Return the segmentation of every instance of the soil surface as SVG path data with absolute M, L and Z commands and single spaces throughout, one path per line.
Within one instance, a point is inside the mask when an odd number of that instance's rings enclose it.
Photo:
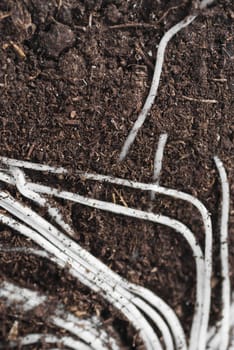
M 148 183 L 152 181 L 154 156 L 160 133 L 168 132 L 168 141 L 165 148 L 160 184 L 192 194 L 203 202 L 210 212 L 214 229 L 214 270 L 212 280 L 212 302 L 211 325 L 220 317 L 220 288 L 219 229 L 221 197 L 219 177 L 213 159 L 216 154 L 223 161 L 230 182 L 231 196 L 231 210 L 229 230 L 230 276 L 234 288 L 234 261 L 233 196 L 234 190 L 233 143 L 234 139 L 233 106 L 234 81 L 233 68 L 234 49 L 233 30 L 234 9 L 231 0 L 216 0 L 213 6 L 199 14 L 194 22 L 177 34 L 168 45 L 157 98 L 127 157 L 123 162 L 118 161 L 121 148 L 147 96 L 152 78 L 158 43 L 168 29 L 186 16 L 197 11 L 195 1 L 115 0 L 18 0 L 1 0 L 0 8 L 0 155 L 34 162 L 67 167 L 73 173 L 77 170 L 89 171 Z M 74 204 L 59 202 L 77 233 L 76 241 L 115 271 L 129 280 L 148 288 L 160 296 L 177 312 L 188 337 L 194 308 L 195 280 L 195 267 L 191 252 L 185 241 L 173 231 L 164 227 Z M 119 313 L 100 297 L 85 287 L 48 260 L 29 255 L 0 253 L 0 278 L 45 293 L 64 303 L 69 311 L 76 307 L 87 315 L 97 314 L 120 334 L 123 348 L 142 349 L 142 344 L 135 331 Z M 204 248 L 204 235 L 202 222 L 196 210 L 182 202 L 158 196 L 152 202 L 148 193 L 80 179 L 74 176 L 57 177 L 41 174 L 30 173 L 30 177 L 40 182 L 62 187 L 87 196 L 162 214 L 181 220 L 194 232 L 200 243 Z M 34 246 L 31 242 L 2 225 L 0 243 L 6 246 Z M 16 315 L 1 303 L 0 322 L 0 342 L 6 341 Z M 35 332 L 42 326 L 40 316 L 25 316 L 20 322 L 19 335 Z

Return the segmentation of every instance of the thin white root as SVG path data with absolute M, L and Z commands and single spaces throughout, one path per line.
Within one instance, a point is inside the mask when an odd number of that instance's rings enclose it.
M 113 350 L 120 350 L 115 339 L 103 329 L 103 325 L 99 319 L 95 315 L 89 319 L 80 319 L 74 315 L 70 313 L 64 313 L 64 311 L 57 308 L 55 312 L 56 321 L 52 316 L 52 322 L 57 325 L 62 325 L 60 326 L 67 330 L 72 334 L 76 335 L 78 334 L 81 339 L 81 334 L 83 334 L 82 340 L 83 340 L 94 348 L 96 347 L 95 341 L 90 342 L 92 340 L 89 335 L 89 333 L 92 333 L 92 337 L 94 340 L 96 336 L 99 342 L 101 341 L 109 350 L 109 346 Z
M 11 167 L 11 166 L 27 168 L 28 169 L 39 171 L 49 172 L 53 172 L 55 174 L 62 174 L 67 173 L 67 170 L 61 167 L 57 168 L 51 166 L 24 161 L 13 159 L 12 159 L 5 157 L 1 157 L 0 155 L 0 163 L 6 164 L 7 166 Z M 6 169 L 2 168 L 1 170 L 5 171 Z
M 78 326 L 75 322 L 55 316 L 50 317 L 50 318 L 53 324 L 61 329 L 69 331 L 72 334 L 79 337 L 81 339 L 90 346 L 90 348 L 94 350 L 98 349 L 102 350 L 106 350 L 109 348 L 103 342 L 100 338 L 101 333 L 97 331 L 94 333 L 95 329 L 94 328 L 93 330 L 91 325 L 90 328 L 91 329 L 83 328 L 82 324 Z
M 107 350 L 110 345 L 112 350 L 119 350 L 119 347 L 113 337 L 104 330 L 101 321 L 96 317 L 92 317 L 88 319 L 81 319 L 69 313 L 60 304 L 50 316 L 49 316 L 47 321 L 52 324 L 67 330 L 69 333 L 73 334 L 89 345 L 95 350 L 98 349 Z M 47 308 L 46 304 L 48 300 L 46 296 L 41 296 L 38 292 L 29 290 L 29 289 L 19 287 L 11 283 L 5 281 L 0 283 L 1 291 L 0 297 L 6 299 L 6 305 L 13 305 L 21 311 L 27 312 L 42 304 Z
M 34 192 L 29 190 L 26 186 L 26 180 L 23 171 L 17 167 L 10 166 L 10 171 L 13 176 L 14 177 L 16 186 L 19 191 L 22 195 L 38 204 L 38 205 L 42 207 L 46 207 L 51 218 L 68 234 L 72 237 L 76 236 L 75 235 L 75 234 L 71 227 L 66 223 L 64 221 L 60 212 L 58 208 L 55 208 L 50 205 L 47 199 L 44 198 L 38 194 Z
M 191 331 L 190 342 L 190 349 L 196 348 L 197 340 L 197 326 L 201 330 L 203 343 L 205 342 L 208 325 L 210 306 L 211 286 L 210 282 L 211 278 L 212 264 L 212 228 L 210 215 L 206 208 L 199 200 L 192 196 L 183 192 L 162 187 L 155 184 L 145 184 L 101 175 L 85 174 L 86 178 L 113 183 L 126 186 L 133 188 L 152 191 L 186 201 L 195 206 L 199 211 L 201 213 L 205 229 L 205 273 L 203 306 L 202 319 L 200 323 L 198 322 L 193 323 Z M 90 205 L 87 203 L 96 203 L 96 200 L 90 199 L 67 192 L 52 189 L 47 186 L 40 185 L 32 183 L 27 183 L 27 186 L 34 191 L 53 195 L 70 200 L 74 200 L 74 196 L 80 199 L 82 198 L 81 203 L 85 205 Z M 116 206 L 113 204 L 104 202 L 100 208 L 99 204 L 92 206 L 106 211 L 106 205 L 111 206 Z M 146 217 L 153 214 L 143 212 L 143 216 Z M 121 209 L 121 214 L 125 215 L 126 211 Z M 119 206 L 120 208 L 124 207 Z
M 94 291 L 99 293 L 126 316 L 136 329 L 140 331 L 140 335 L 146 344 L 147 349 L 162 349 L 158 338 L 149 324 L 140 312 L 131 302 L 132 296 L 130 293 L 124 290 L 115 282 L 111 284 L 103 280 L 102 272 L 98 268 L 100 263 L 96 258 L 93 266 L 90 265 L 70 249 L 75 246 L 76 251 L 82 250 L 79 246 L 64 235 L 27 207 L 22 206 L 7 195 L 3 193 L 0 200 L 1 206 L 40 232 L 32 230 L 10 218 L 0 214 L 0 220 L 5 224 L 25 235 L 37 243 L 56 257 L 56 262 L 60 267 L 70 266 L 70 272 L 84 284 Z
M 25 312 L 29 311 L 38 306 L 46 301 L 46 296 L 42 296 L 37 293 L 37 292 L 24 288 L 18 287 L 6 281 L 3 281 L 0 285 L 1 286 L 0 291 L 0 298 L 5 298 L 6 300 L 6 305 L 11 305 L 9 304 L 16 303 L 23 304 L 23 307 Z
M 51 334 L 39 334 L 35 333 L 37 334 L 29 334 L 25 336 L 20 338 L 17 342 L 10 342 L 9 346 L 10 348 L 26 346 L 33 344 L 40 343 L 38 342 L 47 343 L 54 343 L 58 344 L 58 343 L 63 346 L 65 346 L 71 349 L 78 350 L 76 349 L 83 350 L 94 350 L 94 348 L 87 345 L 80 341 L 74 339 L 74 338 L 66 336 L 60 337 L 55 336 Z
M 220 328 L 221 322 L 220 319 L 216 324 L 216 325 L 210 328 L 208 333 L 207 340 L 207 346 L 206 350 L 221 350 L 221 345 L 220 347 L 221 341 L 221 332 L 217 330 L 221 329 Z M 234 292 L 232 295 L 232 302 L 230 308 L 229 320 L 228 324 L 229 328 L 229 343 L 228 350 L 234 350 Z
M 188 26 L 197 16 L 188 16 L 168 30 L 164 35 L 161 40 L 158 47 L 155 69 L 151 86 L 149 93 L 142 110 L 139 115 L 132 128 L 123 146 L 119 157 L 120 161 L 124 160 L 130 148 L 136 137 L 139 130 L 142 126 L 154 102 L 157 93 L 164 60 L 165 51 L 169 41 L 171 40 L 173 36 L 177 34 L 180 30 Z
M 59 191 L 50 187 L 31 183 L 28 183 L 29 188 L 37 192 L 55 196 L 72 201 L 77 202 L 84 205 L 115 213 L 150 221 L 168 226 L 177 231 L 186 239 L 192 250 L 196 262 L 197 272 L 197 307 L 195 311 L 194 320 L 192 330 L 192 336 L 197 338 L 199 333 L 200 325 L 203 316 L 202 313 L 202 309 L 206 306 L 203 306 L 203 275 L 204 277 L 203 255 L 191 231 L 187 227 L 177 220 L 171 219 L 162 215 L 144 212 L 136 209 L 127 208 L 122 206 L 111 203 L 99 201 L 100 200 L 91 199 L 72 193 L 64 191 Z
M 0 206 L 28 225 L 28 227 L 15 220 L 0 213 L 0 221 L 18 231 L 44 248 L 46 252 L 30 248 L 14 248 L 14 251 L 26 251 L 39 256 L 48 258 L 62 267 L 68 266 L 69 272 L 94 291 L 99 293 L 115 307 L 123 313 L 138 331 L 144 342 L 147 350 L 163 350 L 158 337 L 151 326 L 150 321 L 156 325 L 160 332 L 167 350 L 181 349 L 186 350 L 186 342 L 183 330 L 175 314 L 162 300 L 146 289 L 127 282 L 66 236 L 33 211 L 19 203 L 4 192 L 0 192 Z M 163 153 L 167 138 L 167 134 L 162 134 L 160 138 L 154 162 L 154 181 L 157 183 L 148 185 L 105 176 L 81 173 L 84 178 L 119 184 L 133 188 L 151 191 L 151 198 L 155 199 L 155 193 L 159 193 L 189 202 L 198 209 L 202 217 L 205 229 L 205 261 L 202 252 L 192 232 L 179 221 L 163 216 L 110 203 L 84 197 L 70 192 L 62 191 L 46 186 L 26 182 L 24 174 L 17 166 L 42 171 L 50 171 L 57 174 L 68 173 L 65 168 L 57 168 L 0 157 L 0 162 L 10 166 L 11 177 L 5 169 L 1 169 L 0 180 L 16 186 L 21 194 L 43 207 L 47 208 L 49 214 L 64 231 L 74 237 L 74 231 L 64 221 L 58 209 L 51 207 L 48 201 L 39 194 L 51 195 L 79 203 L 83 205 L 168 226 L 181 234 L 186 240 L 192 250 L 196 265 L 197 280 L 196 293 L 196 305 L 190 337 L 190 350 L 205 350 L 210 309 L 211 287 L 210 283 L 212 267 L 212 230 L 210 216 L 207 210 L 201 202 L 194 197 L 185 193 L 159 186 L 159 181 L 162 164 Z M 211 338 L 210 345 L 212 350 L 220 349 L 227 350 L 229 342 L 229 326 L 232 321 L 232 309 L 230 305 L 230 285 L 228 259 L 228 226 L 229 204 L 229 187 L 226 173 L 223 165 L 219 158 L 214 158 L 220 176 L 222 187 L 222 208 L 220 238 L 221 242 L 222 298 L 223 306 L 219 332 Z M 91 350 L 107 350 L 108 337 L 106 333 L 100 333 L 94 330 L 81 329 L 73 315 L 67 315 L 66 319 L 61 318 L 59 313 L 49 318 L 54 325 L 61 327 L 80 337 L 81 341 L 65 336 L 60 338 L 53 335 L 31 334 L 20 339 L 20 346 L 27 345 L 43 341 L 49 343 L 60 343 L 72 349 Z M 156 98 L 161 75 L 166 47 L 173 36 L 192 22 L 197 16 L 189 16 L 165 33 L 159 44 L 154 74 L 150 90 L 142 110 L 134 124 L 124 144 L 120 154 L 120 162 L 126 157 Z M 16 301 L 25 304 L 25 310 L 30 310 L 44 301 L 43 297 L 33 297 L 26 289 L 21 293 L 5 284 L 6 289 L 0 289 L 0 296 L 11 302 Z M 214 0 L 201 0 L 199 8 L 203 9 L 211 4 Z M 120 350 L 113 338 L 111 349 Z M 0 252 L 8 249 L 0 246 Z M 167 308 L 167 315 L 163 314 Z M 15 346 L 14 341 L 10 345 Z
M 27 221 L 25 220 L 27 223 L 28 221 L 28 219 L 30 216 L 31 215 L 29 211 L 28 213 L 28 209 L 27 211 L 25 207 L 24 210 L 24 211 L 27 216 Z M 153 318 L 155 322 L 155 314 L 151 313 L 151 315 L 149 316 L 153 317 Z M 135 303 L 138 303 L 136 297 L 135 300 L 131 300 Z M 183 341 L 183 337 L 180 337 L 180 344 L 182 339 L 182 343 Z M 199 256 L 199 254 L 197 255 L 201 258 L 202 258 L 202 256 L 200 253 L 201 256 Z M 14 214 L 18 216 L 18 214 L 14 212 Z M 39 244 L 38 239 L 36 242 Z M 202 275 L 202 270 L 201 273 L 198 275 Z M 175 332 L 177 332 L 177 329 L 175 329 Z M 22 219 L 23 217 L 21 216 L 20 218 Z M 34 241 L 35 239 L 35 234 L 34 236 Z M 100 277 L 100 272 L 99 274 L 99 279 Z M 51 231 L 52 231 L 51 227 L 50 230 Z M 64 244 L 64 240 L 63 238 L 63 242 Z M 77 247 L 76 250 L 77 251 L 78 251 Z M 161 329 L 161 325 L 159 328 Z M 7 209 L 6 206 L 5 209 Z M 68 253 L 67 250 L 66 253 Z M 166 343 L 168 343 L 167 340 Z M 9 211 L 9 206 L 8 209 Z M 196 244 L 195 242 L 194 245 Z M 184 348 L 186 348 L 185 346 Z M 51 241 L 51 238 L 50 239 Z M 71 244 L 70 245 L 71 247 Z M 47 249 L 48 251 L 48 248 Z M 196 255 L 196 252 L 195 253 Z M 97 263 L 96 264 L 97 266 Z M 86 284 L 87 286 L 87 283 Z M 144 308 L 145 310 L 145 307 Z M 149 311 L 149 308 L 148 309 Z M 164 333 L 165 335 L 165 332 Z
M 1 244 L 0 245 L 0 253 L 3 252 L 11 253 L 15 254 L 16 253 L 31 254 L 45 258 L 49 259 L 50 257 L 50 256 L 46 251 L 37 249 L 36 248 L 26 247 L 6 247 Z
M 210 305 L 210 298 L 211 288 L 210 283 L 212 267 L 212 227 L 209 213 L 203 204 L 196 198 L 186 193 L 175 190 L 165 188 L 156 184 L 146 184 L 122 179 L 103 175 L 93 174 L 82 172 L 76 172 L 84 179 L 94 180 L 96 181 L 107 182 L 132 188 L 143 190 L 153 191 L 157 193 L 169 196 L 189 202 L 198 209 L 202 217 L 205 229 L 205 271 L 204 294 L 204 306 L 201 324 L 200 323 L 200 328 L 204 334 L 202 334 L 204 339 L 207 330 L 208 324 Z M 0 161 L 9 166 L 10 165 L 19 166 L 30 169 L 44 171 L 48 171 L 54 173 L 58 173 L 58 169 L 51 167 L 45 166 L 41 164 L 37 164 L 5 158 L 0 158 Z M 190 339 L 190 350 L 197 342 L 197 331 L 193 323 Z M 27 183 L 28 188 L 34 191 L 37 191 L 36 186 L 38 185 L 31 183 Z M 63 168 L 59 168 L 59 173 L 66 174 L 67 170 Z M 196 326 L 197 327 L 199 323 L 195 322 Z M 45 193 L 48 191 L 45 188 Z M 41 187 L 39 191 L 43 188 Z
M 187 349 L 186 344 L 186 340 L 183 329 L 177 317 L 172 309 L 160 298 L 154 294 L 150 291 L 140 286 L 130 283 L 111 271 L 103 264 L 103 273 L 110 273 L 110 278 L 114 279 L 126 289 L 133 293 L 134 295 L 138 296 L 149 303 L 154 307 L 159 310 L 160 314 L 163 315 L 168 324 L 169 330 L 162 318 L 155 321 L 159 316 L 159 314 L 155 314 L 155 310 L 151 308 L 151 311 L 146 303 L 143 304 L 139 298 L 134 298 L 134 303 L 143 310 L 145 310 L 145 313 L 151 317 L 157 325 L 162 334 L 167 350 L 174 349 L 173 343 L 169 329 L 172 333 L 173 338 L 177 349 L 183 350 Z M 5 251 L 13 253 L 16 252 L 20 252 L 28 254 L 35 254 L 35 255 L 50 259 L 52 261 L 56 262 L 55 258 L 51 255 L 50 255 L 45 251 L 39 250 L 32 248 L 20 247 L 2 248 L 0 245 L 0 252 Z M 114 345 L 112 345 L 112 349 L 115 350 Z M 69 320 L 71 317 L 69 315 Z
M 226 350 L 228 348 L 229 340 L 229 322 L 230 314 L 231 294 L 231 290 L 229 272 L 228 235 L 228 228 L 229 208 L 230 196 L 229 185 L 227 175 L 225 169 L 221 160 L 215 155 L 214 159 L 220 178 L 222 189 L 222 208 L 221 217 L 220 240 L 220 248 L 221 264 L 222 286 L 222 304 L 223 304 L 221 316 L 220 339 L 220 349 Z
M 163 155 L 165 146 L 167 141 L 168 135 L 169 134 L 165 133 L 160 135 L 157 149 L 155 154 L 154 163 L 154 170 L 153 181 L 158 185 L 159 185 L 160 175 L 161 174 Z M 151 200 L 154 200 L 155 198 L 155 193 L 153 192 L 151 192 Z

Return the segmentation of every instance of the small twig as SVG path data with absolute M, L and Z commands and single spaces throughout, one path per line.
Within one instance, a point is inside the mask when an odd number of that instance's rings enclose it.
M 80 121 L 76 119 L 68 119 L 64 121 L 64 124 L 70 126 L 75 126 L 79 125 Z
M 114 191 L 112 194 L 112 200 L 115 205 L 116 203 L 116 197 Z
M 140 54 L 147 65 L 148 66 L 150 67 L 153 72 L 154 70 L 154 66 L 153 64 L 147 56 L 139 45 L 136 46 L 136 51 Z
M 234 53 L 232 52 L 230 52 L 226 49 L 228 48 L 223 47 L 223 50 L 230 59 L 233 59 L 234 57 Z
M 164 14 L 161 16 L 157 22 L 158 23 L 159 23 L 167 16 L 169 12 L 180 7 L 182 4 L 178 6 L 173 6 L 166 10 Z
M 182 95 L 182 98 L 189 101 L 199 102 L 201 103 L 214 104 L 218 103 L 218 101 L 213 99 L 208 99 L 198 98 L 194 98 Z
M 58 0 L 58 9 L 59 11 L 62 6 L 62 4 L 63 0 Z
M 11 12 L 4 12 L 0 11 L 0 21 L 3 19 L 8 17 L 11 16 Z
M 153 24 L 147 23 L 138 23 L 130 22 L 132 23 L 128 23 L 120 24 L 107 27 L 110 29 L 120 29 L 137 28 L 145 28 L 158 29 L 158 27 L 157 23 Z
M 90 13 L 88 21 L 88 27 L 90 27 L 91 29 L 92 25 L 93 15 L 94 14 Z
M 110 26 L 107 28 L 114 29 L 120 29 L 137 28 L 145 28 L 158 29 L 158 24 L 166 17 L 169 12 L 173 10 L 178 8 L 180 6 L 174 6 L 165 11 L 165 12 L 157 21 L 156 23 L 136 23 L 132 22 L 126 23 Z
M 19 57 L 21 59 L 25 59 L 26 57 L 26 55 L 22 48 L 17 44 L 15 42 L 11 41 L 10 42 L 10 43 L 15 51 Z
M 7 339 L 9 341 L 14 341 L 18 338 L 19 332 L 19 324 L 18 320 L 15 320 L 8 334 Z
M 32 152 L 33 152 L 36 145 L 34 142 L 30 147 L 26 157 L 26 159 L 30 159 Z
M 128 206 L 126 202 L 123 197 L 119 191 L 116 191 L 118 190 L 114 188 L 115 193 L 119 196 L 120 200 L 125 207 L 129 207 Z
M 225 78 L 213 78 L 212 81 L 221 82 L 227 82 L 227 79 Z

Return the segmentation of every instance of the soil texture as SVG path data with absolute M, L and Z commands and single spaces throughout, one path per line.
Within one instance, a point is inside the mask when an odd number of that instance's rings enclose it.
M 218 0 L 209 8 L 200 13 L 197 9 L 196 1 L 110 0 L 0 0 L 0 156 L 65 167 L 70 170 L 70 175 L 60 177 L 27 171 L 30 178 L 42 183 L 61 187 L 88 197 L 113 202 L 130 207 L 163 214 L 182 221 L 194 232 L 203 249 L 204 237 L 203 225 L 198 212 L 192 207 L 180 201 L 157 195 L 152 202 L 149 193 L 108 184 L 85 180 L 74 175 L 77 170 L 103 174 L 148 183 L 152 182 L 154 157 L 160 134 L 168 132 L 160 180 L 161 185 L 186 192 L 200 199 L 210 212 L 214 230 L 211 324 L 218 320 L 220 315 L 220 284 L 219 231 L 221 200 L 221 188 L 213 157 L 217 154 L 224 164 L 230 182 L 231 200 L 229 230 L 230 278 L 234 289 L 234 210 L 233 205 L 234 183 L 233 151 L 234 133 L 233 103 L 234 83 L 234 43 L 233 32 L 234 8 L 231 0 Z M 188 337 L 194 310 L 195 282 L 195 266 L 191 251 L 185 241 L 174 231 L 159 225 L 58 200 L 58 205 L 63 209 L 67 220 L 77 232 L 77 242 L 119 274 L 130 281 L 146 287 L 164 299 L 177 312 Z M 144 349 L 143 345 L 135 330 L 124 317 L 105 301 L 48 260 L 28 254 L 0 252 L 0 281 L 5 280 L 45 293 L 55 300 L 61 300 L 70 312 L 75 307 L 86 315 L 97 315 L 120 335 L 123 349 Z M 171 40 L 167 48 L 158 93 L 151 111 L 124 161 L 118 161 L 121 148 L 146 99 L 152 79 L 158 44 L 164 33 L 187 15 L 198 12 L 197 18 Z M 43 317 L 36 315 L 15 315 L 13 310 L 0 302 L 0 341 L 7 345 L 7 337 L 16 317 L 20 320 L 19 335 L 51 329 L 49 324 L 43 325 Z M 1 224 L 0 245 L 9 247 L 36 246 Z M 46 349 L 46 345 L 39 345 L 38 349 Z M 55 333 L 61 330 L 52 329 Z

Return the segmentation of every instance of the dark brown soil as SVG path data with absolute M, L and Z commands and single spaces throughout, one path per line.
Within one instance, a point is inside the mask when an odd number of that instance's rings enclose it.
M 1 0 L 0 8 L 0 155 L 30 161 L 111 175 L 144 182 L 152 181 L 154 156 L 160 134 L 167 131 L 169 138 L 165 150 L 161 180 L 162 185 L 184 191 L 194 195 L 202 201 L 211 213 L 214 227 L 214 264 L 212 309 L 211 322 L 218 319 L 220 311 L 219 221 L 220 209 L 220 184 L 212 157 L 217 154 L 223 162 L 228 173 L 232 197 L 229 236 L 231 279 L 234 288 L 234 266 L 233 193 L 234 189 L 233 144 L 234 139 L 233 100 L 234 86 L 233 63 L 234 52 L 233 27 L 234 10 L 230 0 L 215 1 L 214 5 L 199 15 L 193 23 L 174 37 L 168 46 L 158 93 L 154 106 L 125 161 L 119 163 L 118 158 L 124 141 L 144 102 L 151 82 L 158 43 L 163 34 L 174 24 L 195 10 L 195 4 L 190 1 L 120 0 L 65 0 L 61 1 L 33 0 Z M 76 205 L 69 206 L 63 203 L 77 232 L 77 241 L 84 247 L 114 270 L 131 281 L 143 285 L 158 294 L 176 310 L 188 335 L 193 313 L 195 286 L 195 268 L 190 250 L 184 240 L 172 231 L 164 227 Z M 121 334 L 123 346 L 141 349 L 141 343 L 134 338 L 135 332 L 118 313 L 103 300 L 73 279 L 68 274 L 45 260 L 34 257 L 0 253 L 0 278 L 12 281 L 22 286 L 40 290 L 63 301 L 69 310 L 75 306 L 89 315 L 99 314 Z M 181 220 L 190 227 L 204 247 L 203 227 L 198 213 L 184 203 L 157 196 L 155 202 L 150 201 L 149 194 L 109 185 L 101 185 L 91 181 L 79 181 L 71 176 L 61 180 L 40 175 L 37 179 L 54 184 L 60 181 L 63 187 L 94 198 L 115 201 L 121 205 L 121 196 L 129 206 L 164 213 Z M 5 341 L 16 316 L 1 305 L 0 341 Z M 32 244 L 1 225 L 0 243 L 23 246 Z M 33 330 L 38 332 L 37 321 L 25 318 L 20 324 L 20 335 Z M 201 99 L 217 101 L 212 103 Z

